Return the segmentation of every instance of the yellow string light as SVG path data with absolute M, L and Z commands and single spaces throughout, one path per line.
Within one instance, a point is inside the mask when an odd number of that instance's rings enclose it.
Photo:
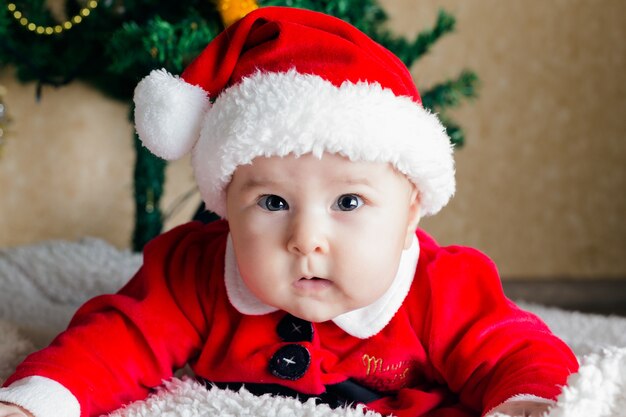
M 228 0 L 216 0 L 217 8 L 222 18 L 223 23 L 227 27 L 239 20 L 252 11 L 259 7 L 255 0 L 242 0 L 238 1 Z
M 13 3 L 8 3 L 7 8 L 17 22 L 26 29 L 36 34 L 45 35 L 59 34 L 81 23 L 83 19 L 90 15 L 92 10 L 98 6 L 98 0 L 90 0 L 85 7 L 80 10 L 78 14 L 72 17 L 66 21 L 52 26 L 48 26 L 38 25 L 28 20 L 28 18 L 24 16 L 24 13 L 17 9 L 17 6 Z

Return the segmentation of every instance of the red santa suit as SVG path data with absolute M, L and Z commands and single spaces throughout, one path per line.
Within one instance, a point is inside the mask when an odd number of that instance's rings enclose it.
M 155 239 L 145 248 L 143 265 L 134 278 L 115 295 L 105 295 L 92 299 L 79 309 L 68 328 L 47 348 L 28 357 L 0 390 L 0 400 L 18 403 L 34 411 L 49 409 L 52 400 L 65 417 L 94 417 L 146 396 L 172 374 L 188 362 L 199 377 L 215 383 L 239 383 L 283 387 L 303 394 L 319 396 L 348 380 L 376 396 L 364 400 L 373 411 L 400 416 L 476 416 L 519 394 L 554 399 L 578 364 L 572 352 L 535 316 L 519 309 L 504 296 L 495 265 L 479 251 L 460 246 L 440 247 L 427 235 L 418 230 L 415 244 L 403 254 L 397 276 L 386 294 L 370 306 L 341 315 L 332 321 L 311 324 L 263 304 L 247 290 L 238 273 L 225 220 L 208 225 L 190 222 Z M 52 387 L 53 398 L 33 394 L 34 386 Z

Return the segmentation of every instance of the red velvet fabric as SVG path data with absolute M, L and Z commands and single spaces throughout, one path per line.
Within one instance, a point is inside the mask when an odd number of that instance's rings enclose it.
M 216 37 L 194 61 L 183 71 L 182 78 L 188 83 L 202 87 L 214 100 L 222 90 L 259 70 L 266 72 L 285 72 L 293 68 L 302 74 L 314 74 L 338 86 L 347 81 L 354 83 L 361 82 L 377 83 L 391 90 L 398 96 L 407 96 L 421 104 L 421 99 L 407 68 L 397 57 L 349 24 L 337 18 L 320 13 L 302 9 L 282 7 L 263 7 L 252 12 Z
M 246 316 L 235 310 L 227 299 L 224 281 L 224 258 L 228 224 L 222 221 L 207 225 L 190 222 L 157 238 L 146 247 L 143 268 L 118 294 L 100 296 L 88 302 L 77 312 L 68 329 L 47 348 L 28 357 L 5 384 L 30 375 L 47 376 L 66 386 L 80 400 L 82 417 L 101 415 L 131 401 L 141 399 L 188 361 L 198 375 L 215 382 L 245 382 L 282 384 L 306 394 L 320 394 L 325 386 L 351 378 L 389 396 L 369 404 L 370 409 L 399 416 L 459 417 L 478 416 L 516 394 L 530 394 L 555 399 L 570 373 L 577 370 L 577 361 L 568 347 L 553 335 L 537 317 L 521 310 L 504 297 L 494 264 L 480 252 L 464 247 L 440 247 L 422 231 L 417 232 L 421 250 L 413 284 L 405 301 L 388 325 L 378 334 L 368 339 L 360 339 L 350 336 L 331 322 L 315 323 L 313 341 L 300 343 L 311 352 L 311 365 L 302 377 L 294 381 L 280 379 L 268 370 L 268 360 L 284 344 L 276 332 L 276 326 L 285 313 L 281 312 L 258 316 Z

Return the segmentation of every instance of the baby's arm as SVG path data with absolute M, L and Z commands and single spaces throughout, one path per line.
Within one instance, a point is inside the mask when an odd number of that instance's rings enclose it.
M 578 366 L 575 356 L 565 344 L 551 333 L 546 325 L 537 317 L 518 308 L 504 296 L 497 270 L 491 261 L 479 252 L 465 248 L 450 247 L 428 266 L 432 272 L 427 290 L 430 295 L 430 303 L 427 344 L 434 366 L 453 391 L 458 393 L 461 401 L 471 407 L 488 413 L 507 403 L 519 396 L 533 396 L 552 401 L 558 396 L 569 375 L 577 370 Z
M 0 417 L 35 417 L 31 413 L 24 409 L 16 405 L 4 403 L 0 402 Z
M 143 266 L 137 274 L 118 294 L 96 297 L 81 307 L 74 317 L 68 329 L 56 338 L 50 346 L 28 356 L 5 382 L 6 387 L 0 390 L 0 401 L 23 405 L 38 417 L 44 416 L 52 408 L 57 415 L 71 416 L 104 414 L 122 405 L 147 396 L 151 388 L 159 385 L 171 376 L 174 369 L 181 367 L 201 346 L 201 332 L 206 323 L 203 309 L 198 306 L 199 294 L 208 294 L 205 288 L 197 288 L 205 282 L 195 278 L 206 274 L 197 272 L 187 264 L 211 266 L 208 262 L 199 262 L 197 258 L 207 253 L 201 250 L 187 250 L 188 245 L 194 243 L 196 249 L 203 235 L 188 227 L 181 227 L 159 237 L 146 247 Z M 32 395 L 32 381 L 45 381 L 41 393 L 47 395 Z M 51 383 L 69 394 L 63 400 L 51 390 Z M 72 408 L 73 412 L 59 412 L 57 405 L 50 407 L 51 402 Z

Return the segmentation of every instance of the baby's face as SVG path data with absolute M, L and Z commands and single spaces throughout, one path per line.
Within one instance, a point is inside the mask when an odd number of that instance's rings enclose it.
M 416 190 L 406 177 L 384 163 L 352 162 L 338 155 L 326 154 L 320 159 L 308 154 L 300 157 L 258 157 L 251 164 L 237 168 L 227 190 L 227 212 L 236 259 L 242 277 L 249 290 L 265 303 L 312 322 L 326 321 L 346 312 L 369 305 L 383 295 L 394 279 L 403 249 L 410 245 L 419 219 L 419 203 Z

